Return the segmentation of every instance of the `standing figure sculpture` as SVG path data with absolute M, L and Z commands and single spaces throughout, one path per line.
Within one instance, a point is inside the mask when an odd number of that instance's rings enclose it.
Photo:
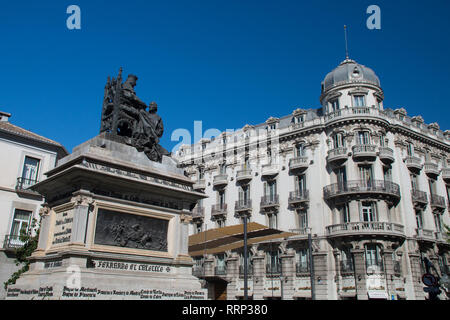
M 121 68 L 117 79 L 109 78 L 105 87 L 105 94 L 103 104 L 101 126 L 100 132 L 109 132 L 122 137 L 126 143 L 133 146 L 139 151 L 145 153 L 150 160 L 158 162 L 162 162 L 162 156 L 170 156 L 169 152 L 159 145 L 159 142 L 164 130 L 162 120 L 160 116 L 156 114 L 158 105 L 154 102 L 150 103 L 148 111 L 145 103 L 137 97 L 134 87 L 136 86 L 137 76 L 130 74 L 125 82 L 122 85 Z

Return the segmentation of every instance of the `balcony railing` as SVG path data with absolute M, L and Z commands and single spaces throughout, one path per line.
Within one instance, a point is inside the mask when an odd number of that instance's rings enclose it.
M 15 249 L 23 247 L 25 244 L 25 242 L 21 240 L 20 239 L 20 235 L 6 235 L 4 241 L 3 248 L 6 250 Z
M 293 206 L 299 204 L 304 204 L 309 202 L 309 190 L 305 190 L 307 189 L 303 190 L 298 190 L 290 192 L 289 193 L 288 203 Z
M 410 191 L 412 192 L 411 193 L 412 200 L 414 203 L 421 204 L 427 204 L 428 202 L 427 194 L 426 192 L 414 189 Z
M 215 266 L 214 271 L 215 275 L 226 275 L 227 271 L 226 266 Z
M 444 197 L 443 196 L 435 195 L 432 194 L 430 198 L 430 202 L 431 206 L 437 209 L 444 209 L 446 206 L 446 202 Z
M 289 168 L 291 171 L 294 170 L 303 170 L 307 169 L 309 165 L 309 161 L 308 157 L 304 156 L 299 157 L 291 158 L 289 161 Z
M 213 205 L 212 204 L 211 213 L 213 216 L 218 215 L 226 215 L 227 211 L 227 204 L 225 203 L 221 204 L 217 204 Z
M 238 171 L 237 170 L 236 176 L 236 180 L 238 181 L 242 181 L 246 180 L 247 181 L 252 179 L 252 170 L 250 169 L 243 169 Z
M 261 172 L 262 176 L 272 176 L 277 175 L 279 171 L 279 167 L 278 164 L 270 163 L 268 164 L 266 164 L 262 165 L 262 169 Z
M 296 274 L 309 273 L 310 273 L 309 263 L 303 263 L 297 262 L 296 265 Z
M 251 199 L 246 199 L 244 200 L 240 199 L 242 200 L 237 200 L 235 204 L 235 210 L 238 211 L 246 211 L 251 209 L 252 207 L 252 203 Z
M 346 108 L 337 110 L 329 113 L 325 115 L 325 121 L 327 122 L 338 119 L 344 117 L 355 117 L 362 116 L 364 117 L 369 116 L 373 116 L 378 117 L 384 120 L 386 116 L 385 115 L 383 111 L 375 107 L 355 107 L 351 108 Z
M 266 274 L 280 274 L 281 272 L 281 264 L 266 264 Z
M 359 145 L 354 145 L 352 148 L 353 157 L 355 158 L 364 157 L 376 157 L 376 146 L 374 145 L 366 144 L 363 144 Z
M 404 160 L 406 165 L 409 169 L 418 170 L 420 171 L 422 168 L 423 167 L 421 159 L 417 157 L 411 156 L 407 156 Z
M 439 169 L 437 164 L 430 162 L 425 162 L 424 165 L 424 169 L 426 174 L 434 177 L 439 175 Z
M 327 199 L 337 196 L 358 193 L 381 193 L 386 194 L 400 198 L 400 190 L 399 185 L 390 181 L 382 180 L 373 180 L 369 181 L 361 180 L 351 180 L 346 182 L 341 183 L 337 183 L 329 185 L 323 188 L 324 198 Z
M 387 235 L 404 236 L 404 226 L 399 224 L 388 222 L 351 222 L 349 223 L 326 226 L 328 236 L 339 236 L 357 234 L 367 234 L 376 235 L 376 234 Z
M 206 188 L 206 184 L 204 179 L 200 179 L 198 180 L 194 183 L 193 188 L 195 190 L 199 190 L 204 189 Z
M 337 147 L 339 148 L 335 148 L 328 151 L 327 162 L 342 161 L 347 159 L 348 158 L 347 147 Z
M 16 190 L 20 191 L 24 191 L 36 193 L 35 191 L 27 189 L 30 187 L 39 182 L 38 181 L 38 180 L 19 177 L 18 179 L 17 177 Z
M 213 185 L 216 186 L 226 185 L 228 182 L 228 175 L 226 174 L 220 174 L 215 176 L 214 175 L 213 181 Z
M 200 219 L 204 218 L 204 214 L 205 208 L 203 207 L 195 207 L 192 212 L 192 217 L 195 219 Z
M 442 168 L 442 176 L 443 180 L 446 180 L 444 181 L 449 182 L 450 180 L 450 168 Z
M 418 239 L 426 240 L 426 239 L 430 240 L 434 240 L 434 232 L 431 230 L 424 229 L 418 228 L 416 230 L 416 235 Z
M 394 155 L 394 153 L 392 149 L 387 147 L 379 147 L 379 157 L 381 161 L 388 162 L 392 162 L 395 160 Z
M 269 195 L 263 196 L 262 195 L 260 204 L 261 208 L 279 206 L 279 198 L 278 194 L 274 194 L 276 195 Z

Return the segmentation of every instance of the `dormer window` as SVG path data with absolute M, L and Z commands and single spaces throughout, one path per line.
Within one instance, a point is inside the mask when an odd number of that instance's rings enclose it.
M 353 97 L 354 107 L 364 107 L 366 105 L 365 102 L 365 96 L 363 95 L 354 95 Z
M 267 127 L 267 131 L 271 131 L 276 129 L 277 125 L 277 123 L 271 123 L 273 124 L 269 124 Z
M 304 115 L 296 115 L 298 116 L 294 116 L 292 119 L 292 122 L 295 124 L 303 123 L 304 121 Z

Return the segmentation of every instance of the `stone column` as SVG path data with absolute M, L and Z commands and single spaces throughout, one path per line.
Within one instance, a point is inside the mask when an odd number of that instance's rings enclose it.
M 37 249 L 33 254 L 34 255 L 41 255 L 41 253 L 47 249 L 48 243 L 49 232 L 51 220 L 51 214 L 50 216 L 51 211 L 47 204 L 43 204 L 42 208 L 40 209 L 39 214 L 41 218 L 40 225 L 40 229 L 39 238 L 38 242 Z
M 239 266 L 238 261 L 239 261 L 238 257 L 236 253 L 233 253 L 227 257 L 227 280 L 229 281 L 227 287 L 227 300 L 236 300 L 236 296 L 237 290 L 236 291 L 237 284 L 239 280 Z
M 70 200 L 75 203 L 73 210 L 72 232 L 71 237 L 71 244 L 77 244 L 84 247 L 86 242 L 86 237 L 88 221 L 89 214 L 91 206 L 94 202 L 88 191 L 81 190 L 74 193 L 74 197 Z
M 263 298 L 264 285 L 265 269 L 264 261 L 265 259 L 264 253 L 263 253 L 259 251 L 257 255 L 253 256 L 253 273 L 254 271 L 253 280 L 253 299 L 256 300 L 262 300 Z
M 295 258 L 295 253 L 293 249 L 289 249 L 286 253 L 280 256 L 282 269 L 282 276 L 285 278 L 281 280 L 281 285 L 283 289 L 282 296 L 281 298 L 284 300 L 293 300 L 294 290 L 295 264 L 294 262 Z
M 393 250 L 391 249 L 384 249 L 383 251 L 384 263 L 384 270 L 386 278 L 387 292 L 389 294 L 389 298 L 390 300 L 390 296 L 396 292 L 395 287 L 394 280 L 393 282 L 394 276 L 394 262 L 392 258 Z
M 351 249 L 353 256 L 355 267 L 355 281 L 357 297 L 358 300 L 368 300 L 367 284 L 367 280 L 365 264 L 364 255 L 364 249 Z
M 315 300 L 328 300 L 328 277 L 327 256 L 327 252 L 324 251 L 312 252 L 313 260 L 314 273 L 315 279 L 314 277 L 315 285 Z
M 189 225 L 192 220 L 192 216 L 191 216 L 190 212 L 185 212 L 183 209 L 183 213 L 179 216 L 180 218 L 180 232 L 178 236 L 178 240 L 179 242 L 178 246 L 177 259 L 186 260 L 186 262 L 190 261 L 191 259 L 189 255 L 188 250 Z
M 415 297 L 413 297 L 413 299 L 418 300 L 425 300 L 425 292 L 423 291 L 423 287 L 421 279 L 422 278 L 422 274 L 420 266 L 421 260 L 420 254 L 418 253 L 408 253 L 411 268 L 412 278 L 412 283 L 414 290 Z

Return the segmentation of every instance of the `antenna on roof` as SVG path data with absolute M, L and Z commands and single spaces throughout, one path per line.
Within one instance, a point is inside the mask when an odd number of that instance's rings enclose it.
M 348 51 L 347 36 L 347 29 L 346 25 L 344 25 L 344 29 L 345 41 L 346 59 L 349 59 Z

